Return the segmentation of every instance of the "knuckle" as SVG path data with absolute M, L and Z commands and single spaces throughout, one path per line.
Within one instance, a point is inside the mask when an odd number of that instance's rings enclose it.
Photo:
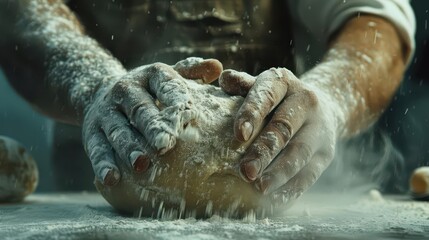
M 172 68 L 168 65 L 164 63 L 158 62 L 152 64 L 148 67 L 148 71 L 152 72 L 153 73 L 161 72 L 166 71 L 171 69 Z
M 123 126 L 122 126 L 118 124 L 113 124 L 113 125 L 108 127 L 105 131 L 106 135 L 111 139 L 113 140 L 111 141 L 116 141 L 118 138 L 124 134 Z
M 129 83 L 128 83 L 124 81 L 119 81 L 115 83 L 112 88 L 112 93 L 114 97 L 117 96 L 125 95 L 128 91 L 129 87 Z
M 292 135 L 292 127 L 289 121 L 288 121 L 284 119 L 274 119 L 270 125 L 273 131 L 280 139 L 283 143 L 287 143 L 290 139 Z
M 263 89 L 265 90 L 261 90 L 261 93 L 265 96 L 266 102 L 266 106 L 267 110 L 271 110 L 276 104 L 276 99 L 277 99 L 276 95 L 273 91 L 275 90 L 267 89 Z
M 186 93 L 186 89 L 182 82 L 181 81 L 177 81 L 177 79 L 173 79 L 171 80 L 160 84 L 159 91 L 161 93 L 164 95 L 182 93 L 182 94 Z
M 317 107 L 319 103 L 319 100 L 317 94 L 313 91 L 308 89 L 304 89 L 303 91 L 302 89 L 302 93 L 307 101 L 310 107 Z
M 110 99 L 114 103 L 118 105 L 122 104 L 123 101 L 125 96 L 128 96 L 131 92 L 131 87 L 129 82 L 121 81 L 119 81 L 114 84 L 110 93 L 111 94 L 106 95 L 107 98 L 111 98 Z M 108 99 L 104 99 L 107 100 L 109 100 Z
M 301 142 L 294 142 L 289 145 L 292 149 L 292 151 L 295 151 L 299 153 L 304 159 L 308 159 L 313 155 L 313 151 L 311 147 L 307 143 Z
M 277 76 L 277 78 L 281 80 L 281 82 L 287 83 L 291 81 L 297 80 L 294 74 L 289 69 L 285 68 L 271 68 L 268 70 L 272 73 L 269 74 L 272 76 Z
M 104 160 L 106 156 L 107 147 L 108 149 L 109 147 L 105 145 L 102 145 L 98 146 L 93 146 L 88 153 L 88 156 L 93 166 L 95 166 L 99 165 L 99 163 L 103 162 L 103 158 Z
M 150 75 L 151 82 L 151 79 L 153 84 L 154 82 L 152 81 L 156 79 L 155 83 L 159 83 L 158 82 L 160 79 L 162 83 L 163 82 L 169 81 L 175 78 L 180 78 L 180 75 L 172 67 L 164 63 L 157 62 L 157 63 L 152 64 L 148 67 L 148 71 Z
M 258 106 L 256 104 L 252 103 L 247 103 L 243 104 L 236 116 L 236 119 L 241 119 L 246 120 L 252 122 L 255 127 L 255 123 L 256 124 L 261 122 L 263 118 L 262 114 L 259 110 Z
M 89 158 L 93 164 L 95 164 L 99 161 L 100 157 L 100 155 L 101 155 L 99 150 L 100 146 L 92 146 L 91 149 L 88 145 L 87 153 Z
M 274 133 L 272 132 L 267 132 L 262 135 L 261 134 L 260 140 L 258 144 L 259 151 L 263 150 L 268 153 L 268 154 L 265 155 L 269 155 L 270 158 L 276 155 L 280 150 L 279 142 L 277 140 Z
M 330 144 L 327 148 L 326 146 L 325 153 L 325 158 L 329 161 L 330 161 L 334 158 L 335 154 L 335 149 L 334 144 Z
M 286 68 L 280 68 L 281 71 L 283 71 L 285 76 L 287 76 L 288 81 L 290 79 L 292 79 L 292 75 L 294 78 L 295 76 L 293 73 L 293 72 Z
M 269 163 L 272 159 L 273 155 L 273 152 L 270 145 L 266 142 L 262 140 L 262 141 L 255 142 L 250 148 L 247 156 L 248 157 L 243 159 L 243 162 L 247 161 L 247 158 L 252 159 L 258 159 L 262 165 L 262 169 L 264 169 Z
M 286 68 L 283 68 L 285 72 L 284 75 L 285 75 L 288 82 L 289 83 L 293 83 L 297 84 L 301 83 L 300 79 L 298 78 L 297 77 L 293 72 Z

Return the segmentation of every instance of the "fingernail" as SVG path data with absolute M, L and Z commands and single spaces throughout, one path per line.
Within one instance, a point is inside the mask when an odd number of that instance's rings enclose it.
M 251 123 L 249 122 L 244 122 L 241 126 L 241 130 L 244 141 L 250 140 L 249 139 L 253 132 L 253 127 Z
M 140 151 L 133 151 L 130 155 L 130 161 L 133 168 L 136 172 L 142 172 L 146 171 L 149 167 L 150 163 L 150 159 L 144 154 Z
M 103 178 L 103 184 L 107 186 L 113 186 L 117 184 L 119 180 L 120 176 L 118 172 L 115 170 L 110 168 L 106 168 L 104 171 Z
M 257 189 L 263 193 L 264 195 L 268 193 L 272 182 L 272 180 L 270 176 L 262 176 L 256 185 Z
M 260 161 L 256 160 L 253 160 L 242 164 L 241 166 L 241 170 L 244 175 L 245 177 L 246 175 L 247 180 L 253 181 L 257 178 L 260 171 L 261 167 Z

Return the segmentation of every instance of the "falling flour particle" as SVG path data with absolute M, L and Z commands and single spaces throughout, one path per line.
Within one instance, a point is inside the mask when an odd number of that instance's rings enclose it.
M 156 121 L 170 127 L 169 133 L 177 139 L 176 147 L 154 158 L 152 167 L 144 174 L 133 174 L 125 171 L 119 184 L 113 188 L 107 189 L 100 185 L 96 185 L 105 198 L 116 208 L 128 212 L 132 212 L 136 216 L 150 216 L 165 219 L 181 217 L 209 217 L 213 215 L 218 215 L 222 217 L 234 217 L 250 221 L 274 213 L 274 209 L 271 195 L 262 195 L 250 184 L 241 179 L 236 167 L 246 145 L 233 146 L 231 142 L 234 138 L 233 127 L 234 115 L 243 101 L 243 97 L 231 96 L 227 95 L 218 87 L 189 80 L 183 80 L 182 86 L 186 87 L 186 91 L 192 98 L 192 104 L 185 108 L 178 107 L 163 111 L 171 111 L 172 117 L 167 114 Z M 269 135 L 270 141 L 278 141 L 276 135 Z M 147 193 L 142 192 L 142 188 L 147 189 Z M 128 169 L 125 165 L 119 169 Z
M 368 21 L 368 26 L 370 27 L 374 27 L 378 25 L 374 22 L 370 21 L 369 23 Z

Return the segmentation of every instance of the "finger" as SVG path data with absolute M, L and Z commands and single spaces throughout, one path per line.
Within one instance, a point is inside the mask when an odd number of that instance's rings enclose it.
M 157 150 L 159 154 L 163 154 L 174 146 L 176 142 L 176 138 L 184 131 L 191 121 L 196 120 L 199 115 L 191 108 L 193 98 L 189 93 L 184 79 L 168 65 L 157 63 L 150 67 L 140 68 L 140 72 L 133 70 L 133 75 L 143 80 L 146 79 L 148 85 L 166 107 L 160 112 L 152 97 L 140 84 L 145 84 L 145 82 L 138 83 L 131 81 L 120 81 L 115 84 L 112 91 L 114 100 L 129 119 L 131 123 L 144 137 L 151 146 Z
M 150 145 L 152 147 L 156 150 L 164 149 L 168 146 L 174 146 L 175 140 L 173 135 L 171 137 L 173 130 L 169 127 L 160 128 L 157 120 L 159 117 L 160 112 L 151 95 L 142 87 L 135 83 L 119 81 L 115 84 L 112 89 L 113 100 L 118 106 L 121 111 L 128 117 L 129 121 L 144 137 Z M 138 159 L 136 167 L 144 171 L 145 166 L 149 164 L 146 159 L 146 155 L 143 151 L 143 160 Z M 167 139 L 174 138 L 170 141 L 160 143 L 154 140 L 157 136 L 157 134 L 163 135 L 162 139 Z M 164 133 L 163 128 L 168 131 Z M 132 156 L 138 155 L 137 153 Z M 153 130 L 157 128 L 157 131 Z
M 238 112 L 234 124 L 234 132 L 237 139 L 241 141 L 246 141 L 250 139 L 253 133 L 254 129 L 258 129 L 267 115 L 276 107 L 285 96 L 289 86 L 289 81 L 297 81 L 296 77 L 291 72 L 284 68 L 272 68 L 263 72 L 257 77 L 254 85 L 249 92 Z
M 118 168 L 115 163 L 114 153 L 111 146 L 103 133 L 98 129 L 93 131 L 84 131 L 84 148 L 91 162 L 96 178 L 106 186 L 112 186 L 116 185 L 119 181 L 121 176 Z M 85 132 L 89 133 L 85 135 Z
M 194 126 L 196 122 L 202 122 L 197 120 L 199 116 L 198 112 L 188 109 L 187 109 L 180 105 L 176 105 L 164 109 L 145 126 L 145 135 L 147 138 L 158 151 L 160 155 L 164 154 L 175 146 L 177 138 L 186 137 L 190 140 L 197 141 L 199 138 L 198 131 L 192 131 L 196 129 Z M 136 114 L 140 115 L 144 113 L 141 111 Z M 193 126 L 192 128 L 188 126 Z
M 111 93 L 112 93 L 112 99 L 117 105 L 123 113 L 125 113 L 129 120 L 131 124 L 135 126 L 137 122 L 142 121 L 146 123 L 150 119 L 159 114 L 159 110 L 156 104 L 154 99 L 144 88 L 140 86 L 137 83 L 120 81 L 113 86 Z M 145 110 L 144 111 L 143 118 L 137 118 L 136 112 L 141 109 Z M 144 132 L 143 129 L 137 129 L 142 133 Z
M 260 179 L 256 181 L 256 186 L 262 193 L 267 194 L 271 193 L 276 190 L 281 186 L 287 183 L 291 179 L 307 165 L 313 157 L 316 149 L 318 149 L 319 145 L 316 141 L 318 138 L 315 132 L 308 128 L 301 132 L 300 132 L 298 136 L 289 142 L 285 149 L 281 151 L 277 157 L 273 161 L 264 171 Z
M 223 91 L 224 91 L 228 94 L 233 95 L 239 95 L 245 97 L 248 93 L 251 88 L 254 84 L 256 79 L 256 77 L 250 75 L 244 72 L 235 71 L 235 70 L 228 69 L 228 70 L 223 71 L 219 79 L 219 84 Z
M 149 89 L 157 98 L 164 106 L 173 106 L 179 104 L 181 104 L 188 108 L 192 105 L 193 101 L 193 97 L 189 92 L 187 83 L 183 77 L 178 74 L 171 66 L 161 63 L 156 63 L 147 68 L 149 79 L 148 84 Z
M 130 87 L 134 87 L 138 86 L 145 89 L 155 96 L 160 103 L 165 106 L 171 106 L 177 104 L 184 104 L 191 105 L 193 101 L 192 95 L 189 92 L 186 83 L 181 75 L 169 65 L 162 63 L 153 63 L 155 64 L 146 65 L 135 69 L 129 72 L 121 81 L 117 83 L 119 92 L 125 87 L 124 91 L 128 91 Z
M 127 165 L 132 167 L 135 171 L 140 172 L 146 171 L 149 167 L 150 163 L 149 151 L 145 149 L 144 140 L 142 136 L 132 129 L 132 126 L 128 122 L 128 121 L 123 114 L 115 110 L 112 110 L 104 114 L 102 121 L 102 128 L 109 142 L 121 160 L 126 161 Z
M 240 162 L 240 171 L 245 180 L 249 181 L 253 181 L 260 177 L 263 171 L 279 153 L 306 121 L 308 111 L 312 109 L 312 102 L 307 100 L 307 94 L 294 94 L 285 99 L 278 108 L 270 121 L 246 152 Z
M 192 104 L 194 100 L 188 88 L 188 82 L 169 66 L 164 64 L 153 64 L 152 70 L 152 75 L 149 79 L 149 88 L 155 93 L 157 97 L 166 107 L 158 113 L 159 114 L 150 119 L 148 123 L 145 127 L 145 138 L 152 143 L 161 155 L 174 147 L 177 138 L 188 129 L 187 126 L 192 126 L 192 123 L 201 122 L 200 115 L 197 111 L 192 108 Z M 194 134 L 194 139 L 198 140 L 198 135 Z
M 223 68 L 222 63 L 215 59 L 204 59 L 195 57 L 191 57 L 184 60 L 177 62 L 173 67 L 181 76 L 187 79 L 199 80 L 200 79 L 205 83 L 210 83 L 219 78 L 219 77 L 222 72 Z
M 316 154 L 312 159 L 309 164 L 308 164 L 298 173 L 284 185 L 280 187 L 277 191 L 279 191 L 283 194 L 287 196 L 290 200 L 298 198 L 300 196 L 313 185 L 319 178 L 329 165 L 332 159 L 331 158 L 327 158 L 322 155 Z

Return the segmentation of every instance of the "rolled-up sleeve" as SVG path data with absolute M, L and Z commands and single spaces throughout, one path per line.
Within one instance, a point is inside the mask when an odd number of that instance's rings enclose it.
M 301 0 L 297 1 L 293 0 L 291 4 L 293 6 L 292 11 L 296 11 L 294 15 L 321 41 L 327 41 L 329 37 L 343 25 L 350 17 L 355 16 L 359 13 L 370 14 L 382 17 L 390 21 L 395 26 L 403 40 L 410 48 L 412 53 L 414 52 L 415 44 L 414 36 L 416 27 L 415 16 L 410 4 L 409 0 Z

